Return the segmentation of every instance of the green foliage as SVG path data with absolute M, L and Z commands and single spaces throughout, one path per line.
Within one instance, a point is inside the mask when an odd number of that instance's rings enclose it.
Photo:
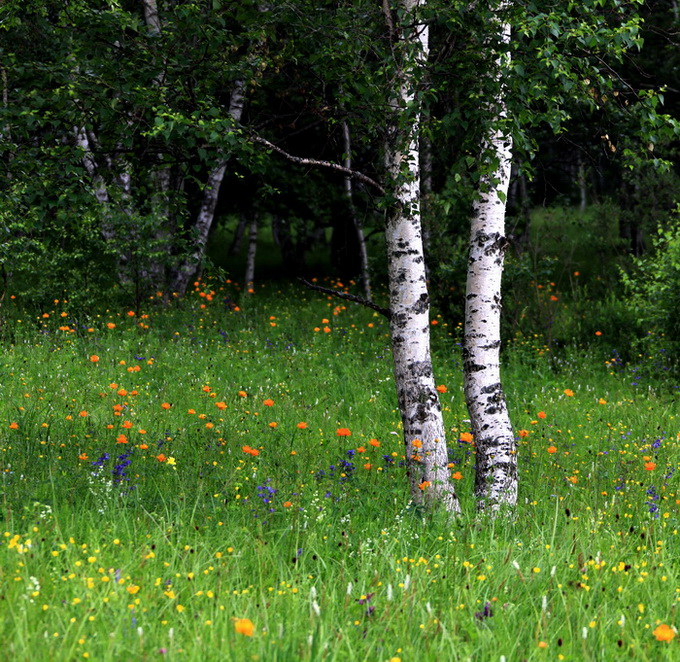
M 35 310 L 43 310 L 51 306 L 54 299 L 69 298 L 76 309 L 104 305 L 117 281 L 115 270 L 116 256 L 115 247 L 105 241 L 100 232 L 100 220 L 93 205 L 77 207 L 57 204 L 41 212 L 25 202 L 26 186 L 17 185 L 10 191 L 0 212 L 0 225 L 3 235 L 0 245 L 0 264 L 7 277 L 7 286 L 10 292 L 21 300 L 23 305 Z M 44 193 L 53 188 L 51 181 Z M 32 192 L 37 195 L 37 185 Z
M 676 362 L 680 357 L 680 205 L 669 223 L 658 229 L 657 235 L 653 240 L 653 251 L 635 260 L 633 270 L 621 273 L 629 295 L 629 303 L 633 308 L 638 321 L 649 334 L 649 339 L 652 344 L 667 346 Z

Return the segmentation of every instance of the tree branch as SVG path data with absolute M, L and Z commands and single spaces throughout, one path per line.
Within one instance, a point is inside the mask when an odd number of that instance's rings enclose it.
M 374 180 L 360 172 L 345 167 L 333 162 L 296 156 L 290 154 L 261 136 L 250 134 L 250 141 L 260 144 L 292 161 L 301 165 L 306 165 L 330 169 L 363 182 L 378 191 L 382 195 L 386 194 L 384 188 Z
M 379 313 L 388 319 L 391 319 L 391 311 L 363 298 L 359 296 L 316 285 L 303 278 L 298 278 L 299 281 L 309 288 L 315 290 L 343 299 L 360 304 L 364 306 L 372 309 Z

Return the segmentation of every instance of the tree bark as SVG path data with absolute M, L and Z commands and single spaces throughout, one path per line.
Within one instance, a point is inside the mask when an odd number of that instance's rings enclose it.
M 257 246 L 258 232 L 258 218 L 256 214 L 250 223 L 249 234 L 248 249 L 244 282 L 245 292 L 248 294 L 253 287 L 255 271 L 255 262 Z
M 372 297 L 366 240 L 362 225 L 357 217 L 353 196 L 353 188 L 352 179 L 349 175 L 345 174 L 344 181 L 345 194 L 347 198 L 349 211 L 351 216 L 351 221 L 356 233 L 359 249 L 361 272 L 361 277 L 364 290 L 364 296 L 367 301 L 372 301 Z M 351 137 L 348 123 L 344 119 L 342 123 L 343 137 L 343 146 L 345 154 L 343 165 L 350 172 L 352 168 L 351 147 Z
M 143 0 L 143 6 L 145 22 L 149 33 L 155 36 L 159 35 L 161 31 L 161 25 L 156 0 Z
M 495 115 L 490 118 L 493 128 L 483 144 L 483 157 L 489 168 L 480 177 L 480 190 L 474 204 L 471 226 L 469 261 L 466 295 L 464 343 L 464 387 L 476 449 L 476 469 L 475 492 L 479 509 L 494 512 L 504 505 L 512 506 L 516 503 L 518 482 L 516 445 L 501 383 L 500 370 L 500 343 L 501 283 L 504 258 L 507 242 L 505 235 L 505 211 L 511 167 L 512 138 L 502 123 L 507 114 L 501 82 L 501 73 L 506 55 L 501 54 L 496 62 L 495 78 L 499 84 L 497 96 L 490 108 Z M 508 44 L 510 39 L 510 24 L 500 24 L 499 35 L 502 46 Z M 500 10 L 507 8 L 507 1 L 500 2 Z
M 413 501 L 417 504 L 440 504 L 450 512 L 460 512 L 459 504 L 448 469 L 448 456 L 443 419 L 434 379 L 430 348 L 429 298 L 426 281 L 419 203 L 419 155 L 418 150 L 419 112 L 415 108 L 419 69 L 424 63 L 428 48 L 428 27 L 417 22 L 416 11 L 425 4 L 416 0 L 399 0 L 397 12 L 392 12 L 384 2 L 386 20 L 392 36 L 397 68 L 387 123 L 388 133 L 385 150 L 387 177 L 386 188 L 392 201 L 387 214 L 385 235 L 387 252 L 390 296 L 390 329 L 396 387 L 403 425 L 408 477 Z
M 221 186 L 228 163 L 227 159 L 220 159 L 211 171 L 204 188 L 202 202 L 193 228 L 194 232 L 193 246 L 190 254 L 177 269 L 171 284 L 172 291 L 181 294 L 185 294 L 189 283 L 203 260 L 210 230 L 212 226 Z M 229 114 L 236 124 L 240 122 L 244 106 L 244 81 L 239 80 L 235 84 L 230 100 Z
M 246 214 L 242 213 L 239 218 L 239 221 L 235 230 L 233 239 L 229 251 L 229 255 L 236 255 L 240 253 L 246 227 L 248 223 Z

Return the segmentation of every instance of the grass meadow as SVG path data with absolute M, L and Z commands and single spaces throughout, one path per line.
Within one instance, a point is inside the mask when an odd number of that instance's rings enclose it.
M 437 378 L 447 427 L 452 469 L 464 511 L 460 519 L 410 509 L 386 321 L 372 312 L 314 293 L 265 283 L 246 301 L 235 283 L 212 281 L 198 287 L 180 306 L 163 307 L 153 298 L 139 311 L 114 310 L 87 318 L 75 317 L 66 301 L 55 301 L 53 311 L 29 316 L 17 300 L 6 302 L 0 362 L 0 633 L 5 659 L 18 660 L 387 661 L 472 660 L 677 660 L 680 593 L 680 495 L 678 491 L 680 420 L 677 384 L 653 356 L 641 356 L 624 366 L 601 335 L 585 348 L 562 349 L 556 357 L 538 336 L 512 338 L 505 352 L 505 384 L 519 445 L 520 497 L 515 520 L 477 518 L 472 493 L 475 455 L 462 394 L 460 327 L 435 314 L 432 327 Z

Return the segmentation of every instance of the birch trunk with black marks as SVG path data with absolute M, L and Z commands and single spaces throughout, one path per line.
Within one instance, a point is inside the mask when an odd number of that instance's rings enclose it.
M 501 281 L 506 247 L 505 226 L 506 203 L 511 169 L 512 139 L 504 125 L 506 109 L 500 75 L 507 56 L 502 53 L 496 61 L 497 96 L 489 105 L 493 128 L 483 143 L 482 155 L 489 168 L 482 176 L 471 223 L 470 248 L 466 295 L 464 345 L 464 387 L 476 448 L 476 469 L 475 492 L 479 509 L 494 512 L 504 506 L 512 506 L 516 503 L 518 483 L 516 445 L 501 383 L 500 368 L 500 343 Z M 510 25 L 498 24 L 501 47 L 506 46 L 510 39 Z M 507 8 L 507 2 L 500 2 L 500 10 Z
M 255 261 L 257 248 L 258 230 L 258 218 L 256 214 L 250 223 L 248 247 L 245 276 L 244 280 L 245 292 L 248 293 L 252 290 L 254 282 L 255 268 Z
M 171 283 L 171 290 L 179 294 L 185 294 L 189 283 L 204 259 L 209 233 L 213 223 L 220 189 L 228 163 L 227 159 L 222 159 L 212 168 L 203 191 L 203 195 L 200 208 L 193 229 L 192 247 L 190 253 L 177 269 Z M 229 114 L 236 125 L 240 122 L 244 106 L 244 81 L 236 81 L 230 100 Z
M 364 292 L 364 296 L 367 301 L 372 301 L 372 297 L 366 240 L 363 228 L 357 216 L 354 204 L 352 178 L 346 174 L 344 178 L 344 186 L 352 223 L 356 233 L 359 248 L 361 271 L 361 276 Z M 343 165 L 348 170 L 352 170 L 351 145 L 351 137 L 348 122 L 342 121 L 343 141 L 343 146 L 345 154 Z
M 396 68 L 388 117 L 385 156 L 387 174 L 386 189 L 391 201 L 387 214 L 385 231 L 388 265 L 390 300 L 390 328 L 396 386 L 404 433 L 407 469 L 413 501 L 417 504 L 440 504 L 448 511 L 459 512 L 460 508 L 448 467 L 448 456 L 443 419 L 432 367 L 430 344 L 429 298 L 426 281 L 419 204 L 419 155 L 418 151 L 419 117 L 416 95 L 420 69 L 425 61 L 428 48 L 428 30 L 426 25 L 418 23 L 416 12 L 425 4 L 422 0 L 399 0 L 392 10 L 384 0 L 383 7 L 392 42 Z

